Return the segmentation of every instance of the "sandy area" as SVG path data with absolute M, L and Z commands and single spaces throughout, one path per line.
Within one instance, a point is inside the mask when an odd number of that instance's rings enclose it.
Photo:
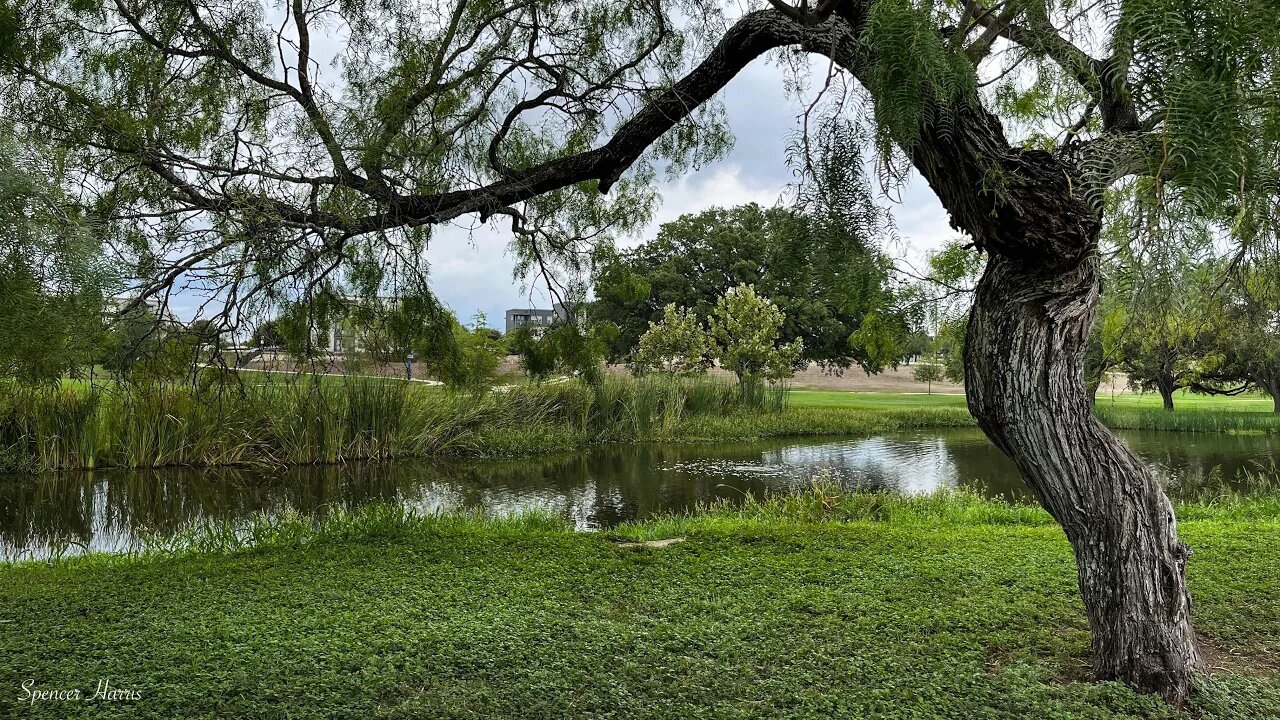
M 926 386 L 913 378 L 914 366 L 905 365 L 871 376 L 856 366 L 840 372 L 827 372 L 814 363 L 797 373 L 792 382 L 795 389 L 859 392 L 925 392 Z M 291 371 L 296 369 L 296 364 L 282 355 L 260 358 L 247 364 L 248 368 Z M 359 374 L 393 377 L 406 377 L 404 364 L 379 365 L 367 363 L 358 368 Z M 1123 376 L 1110 376 L 1099 390 L 1099 396 L 1126 393 L 1127 389 Z M 522 373 L 517 356 L 508 356 L 503 360 L 498 371 L 500 377 L 514 377 Z M 941 380 L 932 384 L 932 392 L 940 394 L 963 394 L 963 386 Z M 345 369 L 341 356 L 319 363 L 319 370 L 332 373 L 341 373 Z M 425 366 L 415 363 L 413 375 L 415 379 L 425 379 L 427 375 Z M 629 374 L 629 369 L 623 365 L 610 365 L 607 371 L 618 374 Z M 732 377 L 732 374 L 713 367 L 709 374 L 718 377 Z

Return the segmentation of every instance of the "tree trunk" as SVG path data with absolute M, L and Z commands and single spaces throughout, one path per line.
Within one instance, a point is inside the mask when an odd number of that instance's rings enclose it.
M 1149 469 L 1092 415 L 1083 370 L 1087 339 L 1097 309 L 1100 287 L 1095 253 L 1053 269 L 992 254 L 976 292 L 965 347 L 966 386 L 970 410 L 991 440 L 1017 464 L 1025 481 L 1042 504 L 1063 527 L 1077 558 L 1079 583 L 1092 632 L 1094 670 L 1100 679 L 1118 679 L 1144 691 L 1157 692 L 1175 706 L 1186 701 L 1198 657 L 1190 621 L 1190 599 L 1185 584 L 1185 563 L 1190 551 L 1178 538 L 1171 504 Z
M 1174 411 L 1173 393 L 1175 389 L 1175 384 L 1171 375 L 1167 374 L 1163 374 L 1156 379 L 1157 388 L 1162 397 L 1164 410 L 1170 412 Z
M 1280 378 L 1271 378 L 1263 381 L 1258 384 L 1270 395 L 1273 400 L 1273 412 L 1280 415 Z

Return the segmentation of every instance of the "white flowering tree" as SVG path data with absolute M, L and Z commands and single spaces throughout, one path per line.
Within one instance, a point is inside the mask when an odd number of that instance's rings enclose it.
M 741 386 L 745 387 L 766 380 L 772 383 L 787 379 L 792 376 L 803 349 L 803 341 L 799 339 L 783 344 L 779 343 L 780 330 L 785 318 L 780 309 L 768 298 L 757 294 L 752 285 L 741 284 L 726 292 L 718 301 L 709 319 L 710 330 L 715 342 L 715 357 L 723 368 L 735 373 Z
M 711 338 L 694 312 L 671 303 L 664 307 L 662 319 L 658 323 L 650 322 L 649 328 L 639 339 L 632 366 L 639 372 L 656 372 L 686 377 L 704 374 L 709 366 L 713 348 Z

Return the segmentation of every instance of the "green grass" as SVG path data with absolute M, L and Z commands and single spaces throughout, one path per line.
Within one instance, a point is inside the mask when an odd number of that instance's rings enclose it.
M 66 383 L 56 388 L 35 391 L 0 382 L 0 472 L 123 467 L 308 464 L 428 456 L 508 456 L 580 449 L 591 444 L 617 442 L 703 442 L 811 435 L 864 435 L 908 428 L 972 426 L 962 395 L 812 391 L 766 392 L 750 405 L 726 381 L 610 377 L 598 388 L 575 381 L 541 385 L 524 384 L 503 390 L 477 394 L 382 378 L 297 376 L 285 382 L 249 375 L 250 383 L 228 385 L 164 383 L 137 385 Z M 1096 412 L 1114 428 L 1267 434 L 1280 432 L 1280 415 L 1262 411 L 1270 406 L 1252 399 L 1218 398 L 1168 414 L 1146 396 L 1118 401 L 1100 400 Z
M 863 409 L 880 409 L 914 407 L 965 407 L 966 402 L 963 394 L 867 392 L 792 390 L 789 397 L 790 405 L 798 407 L 843 407 Z M 1230 397 L 1201 395 L 1182 390 L 1175 393 L 1175 413 L 1184 410 L 1216 410 L 1238 412 L 1273 412 L 1273 402 L 1268 396 L 1257 394 Z M 1110 407 L 1163 410 L 1159 394 L 1119 394 L 1114 397 L 1100 392 L 1095 400 L 1098 408 Z
M 1095 405 L 1095 412 L 1110 428 L 1123 429 L 1260 434 L 1280 434 L 1280 415 L 1274 413 L 1271 398 L 1256 395 L 1235 397 L 1202 396 L 1183 391 L 1177 394 L 1174 412 L 1164 411 L 1159 395 L 1124 394 L 1114 397 L 1099 395 Z M 882 411 L 963 410 L 967 404 L 963 395 L 821 391 L 791 391 L 789 398 L 790 407 L 798 408 L 844 409 L 862 411 Z
M 572 533 L 564 522 L 540 514 L 486 521 L 474 516 L 418 517 L 383 508 L 337 519 L 317 529 L 295 522 L 191 536 L 172 549 L 131 557 L 98 556 L 0 567 L 0 716 L 30 718 L 693 718 L 1272 718 L 1280 716 L 1280 564 L 1280 523 L 1241 520 L 1235 508 L 1205 506 L 1179 528 L 1196 551 L 1188 565 L 1197 623 L 1220 666 L 1203 678 L 1190 712 L 1179 716 L 1154 698 L 1087 679 L 1088 638 L 1070 548 L 1043 511 L 958 495 L 912 498 L 819 492 L 623 527 L 609 535 Z M 108 676 L 114 686 L 141 690 L 142 701 L 21 705 L 16 687 L 29 678 L 43 688 L 92 686 Z M 618 547 L 617 539 L 687 538 L 663 549 Z

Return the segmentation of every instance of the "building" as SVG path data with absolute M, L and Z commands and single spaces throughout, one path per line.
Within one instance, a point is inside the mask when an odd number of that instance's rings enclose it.
M 134 304 L 132 310 L 158 319 L 165 325 L 172 327 L 180 327 L 184 325 L 170 309 L 167 304 L 162 304 L 159 299 L 152 297 L 143 298 L 139 301 L 125 293 L 114 296 L 104 298 L 104 308 L 108 324 L 112 323 L 120 318 L 127 308 Z
M 505 316 L 505 333 L 509 334 L 520 327 L 530 327 L 537 334 L 556 323 L 570 320 L 570 310 L 564 303 L 555 303 L 552 310 L 530 308 L 518 309 L 507 309 Z

